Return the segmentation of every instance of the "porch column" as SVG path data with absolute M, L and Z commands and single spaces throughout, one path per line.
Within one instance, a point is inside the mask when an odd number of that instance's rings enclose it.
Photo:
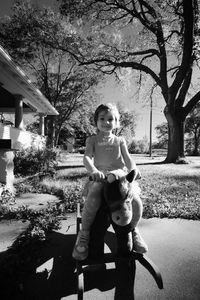
M 21 95 L 16 95 L 15 98 L 15 127 L 22 130 L 24 129 L 23 122 L 23 99 Z
M 39 115 L 40 118 L 39 123 L 39 134 L 43 136 L 45 136 L 45 125 L 44 127 L 45 123 L 44 120 L 45 122 L 45 115 L 41 113 Z

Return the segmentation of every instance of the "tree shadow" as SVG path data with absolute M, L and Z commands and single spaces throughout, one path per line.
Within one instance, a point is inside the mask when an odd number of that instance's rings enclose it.
M 4 252 L 0 253 L 1 268 L 0 299 L 7 300 L 59 300 L 63 297 L 75 294 L 77 293 L 77 285 L 76 262 L 71 256 L 76 237 L 75 234 L 65 234 L 53 232 L 48 236 L 46 244 L 41 247 L 41 245 L 35 248 L 35 255 L 30 257 L 28 251 L 23 252 L 25 264 L 21 265 L 21 270 L 18 259 L 20 257 L 15 253 L 14 258 L 10 249 Z M 115 268 L 111 269 L 102 268 L 98 270 L 86 268 L 84 270 L 84 290 L 89 291 L 93 289 L 98 289 L 101 291 L 107 291 L 115 288 L 114 300 L 125 299 L 134 299 L 133 288 L 134 290 L 135 267 L 134 263 L 130 265 L 122 263 L 116 263 Z M 37 268 L 51 259 L 53 263 L 49 271 L 45 270 L 37 273 Z M 111 242 L 110 248 L 114 249 L 113 242 L 115 239 L 115 234 L 111 232 L 106 235 L 106 243 Z M 13 263 L 7 270 L 5 266 L 12 256 Z
M 166 164 L 165 160 L 157 162 L 155 162 L 152 161 L 152 162 L 147 161 L 149 162 L 139 162 L 138 161 L 137 166 L 140 165 L 161 165 Z
M 71 169 L 80 168 L 84 168 L 84 165 L 82 164 L 78 165 L 64 165 L 56 166 L 56 170 Z
M 199 169 L 200 167 L 200 165 L 197 165 L 193 166 L 193 168 Z

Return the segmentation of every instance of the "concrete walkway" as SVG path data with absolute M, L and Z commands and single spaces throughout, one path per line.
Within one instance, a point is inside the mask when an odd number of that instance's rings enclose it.
M 16 198 L 16 204 L 12 206 L 15 207 L 25 206 L 29 209 L 36 211 L 47 208 L 48 206 L 49 205 L 57 203 L 61 201 L 54 195 L 48 194 L 27 193 L 25 193 Z
M 153 218 L 142 220 L 139 227 L 142 234 L 149 246 L 149 251 L 147 256 L 155 263 L 160 270 L 162 275 L 164 286 L 164 290 L 159 290 L 152 276 L 137 261 L 134 289 L 135 300 L 200 300 L 200 222 L 176 219 L 161 219 Z M 58 231 L 52 233 L 48 238 L 48 243 L 47 247 L 41 250 L 39 254 L 38 261 L 40 261 L 36 267 L 36 273 L 28 278 L 23 287 L 27 300 L 72 300 L 77 299 L 76 290 L 77 286 L 75 268 L 76 270 L 75 262 L 71 257 L 72 249 L 75 241 L 76 223 L 75 214 L 69 214 L 67 220 L 62 220 L 62 228 Z M 93 270 L 85 272 L 85 281 L 86 291 L 84 294 L 84 299 L 89 300 L 113 300 L 133 300 L 133 296 L 127 297 L 128 289 L 132 289 L 134 285 L 128 286 L 128 280 L 126 276 L 122 276 L 120 284 L 124 289 L 120 293 L 116 294 L 116 290 L 119 290 L 119 274 L 117 275 L 114 264 L 109 264 L 103 272 Z M 1 238 L 3 238 L 0 251 L 5 253 L 6 237 L 10 235 L 5 233 Z M 24 229 L 20 222 L 19 233 Z M 112 235 L 112 228 L 109 229 Z
M 38 211 L 46 208 L 50 205 L 56 204 L 60 201 L 56 196 L 48 194 L 25 193 L 24 193 L 23 195 L 20 195 L 20 197 L 16 197 L 15 202 L 16 203 L 12 204 L 12 209 L 14 210 L 23 206 L 24 206 L 31 210 Z M 27 220 L 26 222 L 18 220 L 1 220 L 0 223 L 0 253 L 7 250 L 13 243 L 18 236 L 27 229 L 29 223 Z
M 137 262 L 134 290 L 135 300 L 200 300 L 200 222 L 176 219 L 160 219 L 154 218 L 152 219 L 142 220 L 140 224 L 140 230 L 142 234 L 149 246 L 148 256 L 157 266 L 160 270 L 163 278 L 164 290 L 159 290 L 152 276 Z M 29 282 L 26 287 L 30 298 L 26 299 L 49 300 L 72 300 L 77 299 L 76 288 L 75 261 L 70 257 L 75 239 L 75 217 L 73 213 L 67 220 L 62 222 L 62 229 L 51 235 L 51 247 L 46 248 L 46 259 L 42 265 L 38 267 L 37 271 L 38 277 L 45 268 L 48 273 L 48 278 L 41 280 L 37 279 Z M 127 278 L 122 278 L 123 282 L 124 290 L 120 296 L 116 294 L 116 286 L 117 282 L 114 264 L 107 265 L 107 270 L 103 272 L 93 270 L 85 273 L 85 281 L 86 291 L 84 294 L 84 299 L 89 300 L 104 300 L 109 299 L 122 300 L 133 300 L 133 297 L 125 297 Z

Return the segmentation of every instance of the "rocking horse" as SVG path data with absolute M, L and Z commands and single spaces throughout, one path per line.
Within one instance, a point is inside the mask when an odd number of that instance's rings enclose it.
M 136 268 L 135 260 L 137 261 L 150 272 L 156 282 L 159 289 L 163 289 L 163 283 L 161 274 L 158 268 L 146 255 L 140 254 L 130 250 L 129 238 L 133 228 L 132 229 L 131 219 L 133 214 L 132 209 L 130 188 L 131 190 L 131 184 L 134 179 L 134 171 L 131 171 L 127 176 L 121 177 L 110 183 L 104 179 L 104 185 L 102 195 L 102 205 L 98 212 L 91 230 L 89 248 L 89 255 L 87 259 L 83 261 L 76 261 L 77 279 L 77 292 L 78 300 L 83 299 L 84 289 L 84 267 L 87 267 L 87 271 L 96 266 L 98 271 L 98 266 L 104 266 L 109 263 L 115 263 L 115 265 L 123 264 L 132 265 L 133 268 Z M 80 205 L 78 202 L 77 209 L 77 234 L 80 229 L 81 223 Z M 107 230 L 111 223 L 116 235 L 110 236 L 106 241 Z M 105 244 L 109 247 L 111 253 L 104 253 L 104 248 Z

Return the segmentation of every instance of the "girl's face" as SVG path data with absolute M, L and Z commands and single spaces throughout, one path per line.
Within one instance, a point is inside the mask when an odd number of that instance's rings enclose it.
M 99 131 L 104 132 L 110 133 L 114 129 L 116 125 L 115 118 L 112 112 L 110 111 L 101 111 L 98 116 L 97 123 L 97 127 Z

